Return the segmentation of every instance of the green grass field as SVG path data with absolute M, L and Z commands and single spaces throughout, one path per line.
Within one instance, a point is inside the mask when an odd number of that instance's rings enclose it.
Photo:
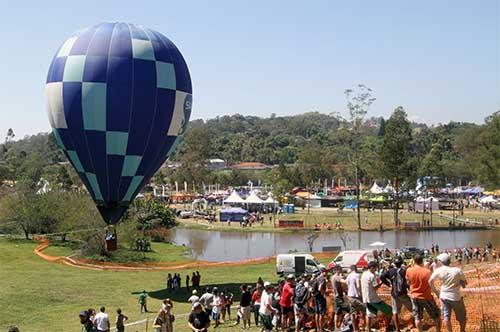
M 357 221 L 355 212 L 351 210 L 346 210 L 339 212 L 334 208 L 315 208 L 310 210 L 298 208 L 294 214 L 280 214 L 276 219 L 299 220 L 303 220 L 306 229 L 313 229 L 315 224 L 330 224 L 334 226 L 339 220 L 344 230 L 357 230 Z M 190 228 L 230 231 L 257 232 L 261 231 L 270 232 L 276 232 L 297 231 L 293 230 L 280 228 L 275 228 L 269 219 L 270 215 L 268 214 L 264 216 L 264 221 L 263 225 L 255 224 L 251 227 L 241 228 L 238 223 L 233 222 L 230 228 L 226 223 L 221 223 L 217 222 L 211 225 L 204 221 L 193 219 L 177 219 L 181 224 Z M 384 229 L 394 229 L 394 215 L 393 210 L 388 210 L 369 212 L 362 208 L 361 213 L 361 225 L 364 230 L 378 230 L 382 221 Z M 457 210 L 456 217 L 464 220 L 468 219 L 472 221 L 487 222 L 490 217 L 494 220 L 496 218 L 500 219 L 500 211 L 496 210 L 492 212 L 481 212 L 477 210 L 465 210 L 463 216 L 459 216 Z M 433 214 L 433 225 L 439 227 L 447 227 L 453 211 L 440 211 Z M 422 214 L 412 213 L 405 210 L 400 210 L 400 219 L 403 223 L 408 222 L 422 222 Z M 425 214 L 425 220 L 430 220 L 430 214 Z M 365 223 L 365 215 L 368 219 Z
M 190 308 L 186 302 L 188 295 L 184 288 L 177 293 L 169 294 L 165 291 L 167 272 L 120 272 L 87 270 L 45 261 L 33 253 L 36 243 L 27 241 L 0 239 L 0 300 L 0 331 L 5 331 L 9 325 L 16 324 L 22 332 L 69 331 L 80 331 L 78 314 L 81 310 L 106 306 L 114 323 L 115 310 L 120 307 L 132 322 L 154 315 L 140 314 L 137 302 L 138 293 L 145 289 L 150 293 L 149 308 L 155 311 L 159 308 L 162 299 L 169 297 L 175 302 L 174 311 L 178 317 L 175 323 L 175 331 L 188 331 L 186 323 L 187 318 L 181 315 L 188 313 Z M 268 264 L 250 265 L 239 267 L 222 267 L 199 270 L 202 276 L 202 285 L 216 285 L 223 289 L 227 287 L 237 294 L 237 289 L 241 283 L 254 283 L 260 275 L 266 280 L 276 281 L 273 263 Z M 49 247 L 48 252 L 64 254 L 66 249 Z M 127 331 L 145 331 L 145 325 L 139 325 Z M 193 271 L 175 271 L 181 273 L 182 278 Z M 221 330 L 233 331 L 226 323 Z

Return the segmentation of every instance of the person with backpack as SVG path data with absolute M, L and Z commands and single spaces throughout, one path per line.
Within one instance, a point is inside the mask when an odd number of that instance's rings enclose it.
M 403 306 L 410 312 L 412 312 L 412 306 L 411 301 L 408 295 L 408 284 L 406 278 L 406 270 L 403 259 L 399 256 L 397 256 L 394 261 L 394 267 L 390 268 L 381 275 L 380 278 L 383 283 L 391 288 L 392 310 L 393 315 L 392 319 L 397 332 L 400 331 L 398 315 L 400 314 Z
M 309 292 L 308 288 L 306 284 L 307 279 L 307 275 L 303 274 L 300 279 L 297 283 L 294 290 L 294 299 L 293 297 L 294 304 L 295 326 L 295 331 L 298 332 L 305 327 L 305 322 L 307 311 L 307 303 L 309 296 Z

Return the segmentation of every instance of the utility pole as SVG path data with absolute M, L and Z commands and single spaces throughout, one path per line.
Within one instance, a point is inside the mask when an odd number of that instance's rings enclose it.
M 350 154 L 348 154 L 348 159 L 350 163 L 354 166 L 355 170 L 356 191 L 357 207 L 357 216 L 358 230 L 361 230 L 361 226 L 360 209 L 360 190 L 358 174 L 358 166 L 357 162 L 352 160 Z

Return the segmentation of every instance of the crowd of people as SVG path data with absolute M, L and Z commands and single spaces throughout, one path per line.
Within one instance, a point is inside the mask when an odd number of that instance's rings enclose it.
M 383 327 L 387 330 L 400 331 L 402 327 L 400 319 L 403 307 L 412 313 L 413 321 L 409 324 L 423 332 L 423 315 L 425 311 L 433 321 L 437 331 L 441 331 L 442 321 L 448 331 L 452 331 L 451 322 L 451 315 L 454 311 L 461 332 L 465 332 L 466 320 L 466 311 L 460 289 L 466 286 L 465 275 L 459 267 L 451 267 L 451 257 L 447 252 L 438 254 L 432 267 L 420 254 L 416 254 L 408 265 L 401 256 L 396 255 L 389 266 L 383 266 L 375 260 L 370 262 L 362 273 L 353 265 L 347 273 L 339 266 L 335 266 L 332 271 L 325 270 L 316 275 L 288 276 L 274 285 L 259 278 L 255 286 L 240 285 L 240 300 L 236 307 L 237 315 L 235 325 L 241 324 L 243 329 L 248 329 L 253 324 L 260 327 L 262 331 L 300 331 L 312 329 L 316 331 L 370 331 L 374 326 Z M 230 313 L 233 297 L 227 290 L 220 292 L 217 287 L 211 289 L 207 288 L 204 294 L 198 297 L 195 291 L 188 301 L 192 304 L 192 311 L 189 317 L 188 324 L 192 331 L 207 331 L 212 322 L 214 329 L 224 322 L 226 313 Z M 383 301 L 378 290 L 385 285 L 390 291 L 390 304 Z M 327 308 L 328 299 L 333 302 L 334 315 L 328 315 Z M 440 306 L 435 302 L 433 292 L 439 300 Z

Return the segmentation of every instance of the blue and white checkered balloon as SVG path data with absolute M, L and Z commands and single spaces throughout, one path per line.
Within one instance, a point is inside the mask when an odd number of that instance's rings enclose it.
M 48 73 L 45 91 L 47 112 L 56 140 L 88 189 L 106 223 L 114 224 L 120 219 L 129 204 L 164 162 L 185 130 L 191 113 L 192 89 L 189 71 L 181 53 L 170 40 L 158 32 L 136 25 L 124 23 L 101 23 L 78 32 L 64 42 L 53 59 Z

